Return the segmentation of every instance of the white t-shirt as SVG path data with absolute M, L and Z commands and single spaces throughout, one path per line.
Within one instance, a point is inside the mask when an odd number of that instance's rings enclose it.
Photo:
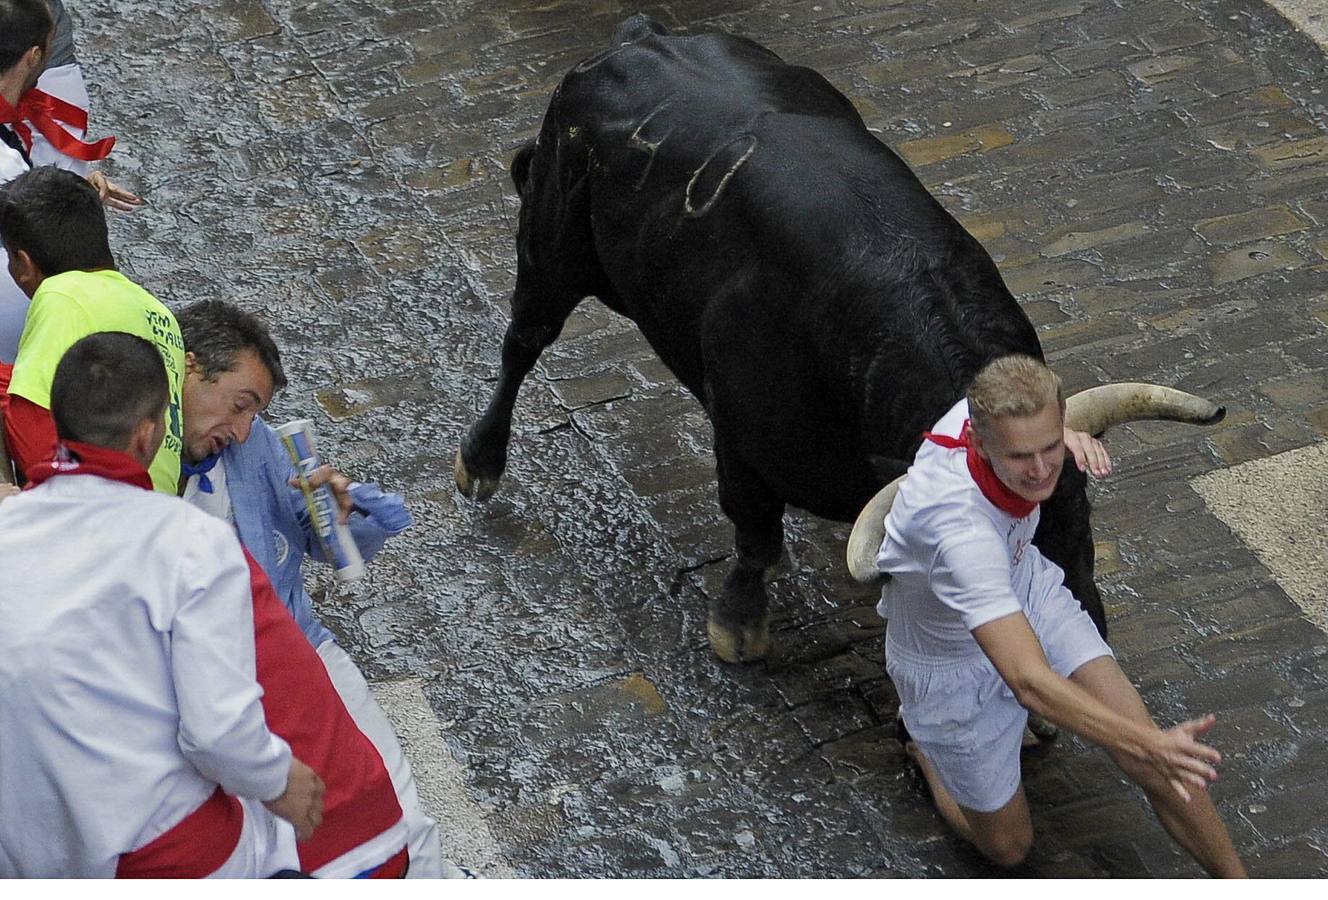
M 90 108 L 90 102 L 80 66 L 76 62 L 48 68 L 41 75 L 36 86 L 39 90 L 65 101 L 86 111 Z M 38 129 L 31 128 L 32 144 L 30 155 L 34 166 L 53 165 L 86 177 L 93 164 L 64 154 L 51 145 Z M 86 137 L 86 130 L 66 123 L 57 123 L 58 126 L 80 140 Z
M 1040 507 L 1021 520 L 999 509 L 984 496 L 968 470 L 965 451 L 924 441 L 886 519 L 886 536 L 877 555 L 877 567 L 892 576 L 883 589 L 878 611 L 888 622 L 887 644 L 922 658 L 946 661 L 983 654 L 970 632 L 988 622 L 1021 611 L 1028 615 L 1035 605 L 1055 595 L 1062 584 L 1062 572 L 1031 544 L 1040 517 Z M 958 438 L 969 413 L 966 398 L 953 406 L 931 431 Z
M 182 498 L 187 502 L 214 517 L 222 520 L 233 526 L 234 520 L 227 485 L 224 459 L 219 459 L 207 474 L 213 489 L 211 493 L 203 492 L 200 487 L 200 475 L 193 475 L 188 478 Z
M 8 571 L 0 586 L 0 877 L 112 877 L 120 853 L 141 847 L 175 825 L 220 786 L 232 794 L 266 800 L 283 793 L 290 764 L 290 747 L 267 729 L 255 675 L 254 631 L 249 569 L 234 533 L 225 525 L 175 498 L 91 475 L 61 475 L 0 504 L 0 557 Z

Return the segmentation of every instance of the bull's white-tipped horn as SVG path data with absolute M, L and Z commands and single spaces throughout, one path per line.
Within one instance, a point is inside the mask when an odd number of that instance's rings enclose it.
M 1176 389 L 1145 383 L 1114 383 L 1084 390 L 1068 398 L 1066 404 L 1065 427 L 1098 436 L 1114 425 L 1137 420 L 1170 420 L 1199 425 L 1215 424 L 1225 416 L 1225 408 L 1195 395 Z
M 849 573 L 855 581 L 869 583 L 881 576 L 874 561 L 885 536 L 884 523 L 900 486 L 906 476 L 900 476 L 881 489 L 868 503 L 856 519 L 848 540 L 846 556 Z

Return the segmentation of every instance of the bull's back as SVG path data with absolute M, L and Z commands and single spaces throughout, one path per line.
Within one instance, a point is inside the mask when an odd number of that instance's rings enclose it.
M 565 77 L 549 109 L 536 153 L 546 180 L 555 177 L 588 223 L 583 235 L 603 276 L 600 298 L 635 321 L 662 359 L 706 405 L 718 428 L 752 444 L 742 450 L 790 502 L 836 518 L 853 514 L 877 483 L 867 457 L 906 453 L 909 442 L 952 404 L 992 346 L 1040 354 L 1034 332 L 1003 285 L 990 258 L 935 201 L 901 160 L 870 134 L 849 101 L 813 70 L 787 64 L 751 41 L 727 35 L 665 37 L 646 28 L 631 41 L 586 60 Z
M 764 302 L 747 310 L 754 328 L 764 316 L 790 326 L 812 294 L 818 308 L 833 302 L 836 288 L 873 260 L 901 258 L 897 244 L 947 240 L 954 223 L 899 159 L 867 131 L 853 105 L 817 72 L 784 62 L 757 44 L 731 35 L 665 36 L 640 28 L 636 41 L 606 51 L 577 66 L 565 77 L 551 105 L 536 153 L 545 159 L 544 176 L 571 186 L 592 225 L 590 237 L 598 260 L 614 289 L 612 298 L 667 358 L 680 332 L 693 346 L 709 306 L 746 293 L 759 280 Z M 932 247 L 924 255 L 944 255 L 944 248 Z

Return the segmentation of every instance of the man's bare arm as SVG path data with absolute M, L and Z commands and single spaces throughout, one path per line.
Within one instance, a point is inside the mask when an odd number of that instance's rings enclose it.
M 1129 755 L 1154 768 L 1188 802 L 1190 788 L 1203 789 L 1218 776 L 1214 767 L 1221 761 L 1219 752 L 1197 740 L 1215 723 L 1213 715 L 1182 723 L 1168 730 L 1143 726 L 1101 703 L 1091 693 L 1051 670 L 1036 636 L 1023 613 L 1014 613 L 977 627 L 972 633 L 980 646 L 1024 707 L 1104 748 Z

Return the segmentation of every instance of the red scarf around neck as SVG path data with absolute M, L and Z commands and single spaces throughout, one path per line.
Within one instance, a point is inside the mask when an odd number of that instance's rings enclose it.
M 88 114 L 82 108 L 33 87 L 20 97 L 17 108 L 0 96 L 0 124 L 11 125 L 29 153 L 32 147 L 31 123 L 57 150 L 65 155 L 82 161 L 91 162 L 107 158 L 116 140 L 112 135 L 94 142 L 85 142 L 66 131 L 59 123 L 64 123 L 80 130 L 87 130 Z
M 54 457 L 29 467 L 26 471 L 29 489 L 55 476 L 64 475 L 92 475 L 137 486 L 149 490 L 153 489 L 152 481 L 146 469 L 126 453 L 76 441 L 62 441 L 57 447 Z
M 971 420 L 965 419 L 959 438 L 924 431 L 923 438 L 948 449 L 963 448 L 966 452 L 966 461 L 970 474 L 984 496 L 999 509 L 1016 518 L 1025 518 L 1039 505 L 1027 500 L 1008 487 L 1001 481 L 989 462 L 976 451 L 970 440 Z

